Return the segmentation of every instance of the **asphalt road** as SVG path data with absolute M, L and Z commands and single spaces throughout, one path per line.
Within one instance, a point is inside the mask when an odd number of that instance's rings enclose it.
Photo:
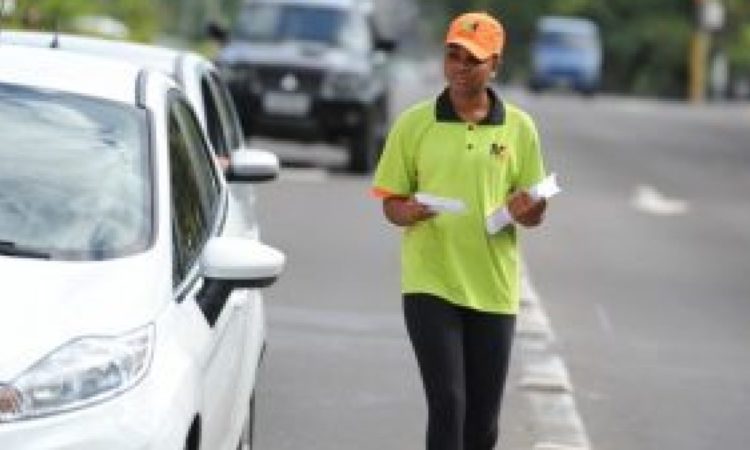
M 750 263 L 750 144 L 750 105 L 701 106 L 604 96 L 587 99 L 556 93 L 534 96 L 516 88 L 502 88 L 506 98 L 522 106 L 537 119 L 550 171 L 558 172 L 564 193 L 553 202 L 544 228 L 525 233 L 523 242 L 530 275 L 554 328 L 555 346 L 567 366 L 577 409 L 593 450 L 744 449 L 750 441 Z M 398 290 L 398 231 L 384 223 L 378 203 L 367 196 L 370 179 L 342 174 L 343 154 L 325 146 L 253 139 L 251 143 L 276 151 L 294 167 L 285 169 L 279 182 L 259 187 L 259 212 L 264 240 L 288 252 L 288 267 L 282 279 L 265 293 L 270 333 L 268 350 L 258 389 L 256 445 L 261 450 L 348 450 L 417 449 L 423 446 L 424 408 L 416 366 L 403 329 Z M 508 384 L 509 396 L 503 416 L 505 448 L 522 450 L 539 442 L 538 427 L 515 378 Z M 440 90 L 440 79 L 434 67 L 425 74 L 411 66 L 401 68 L 397 108 Z
M 560 173 L 567 191 L 553 207 L 546 227 L 527 243 L 527 255 L 538 291 L 542 292 L 574 383 L 580 411 L 595 449 L 708 449 L 747 448 L 750 437 L 750 304 L 750 197 L 750 105 L 688 107 L 683 104 L 600 97 L 591 101 L 558 97 L 519 97 L 520 102 L 538 117 L 551 167 Z

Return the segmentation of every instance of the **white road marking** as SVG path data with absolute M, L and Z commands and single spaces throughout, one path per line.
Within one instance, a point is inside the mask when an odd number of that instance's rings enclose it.
M 521 377 L 520 384 L 522 388 L 538 391 L 555 392 L 571 392 L 572 388 L 567 369 L 562 358 L 556 355 L 544 355 L 536 361 L 527 361 L 523 368 L 523 373 Z
M 541 309 L 536 302 L 522 305 L 522 311 L 518 318 L 516 333 L 520 336 L 533 337 L 552 339 L 552 330 L 548 320 L 542 309 Z
M 678 199 L 669 198 L 660 193 L 657 189 L 652 186 L 646 185 L 640 185 L 635 188 L 631 203 L 633 207 L 640 211 L 655 215 L 667 216 L 683 214 L 689 212 L 689 205 L 687 201 Z
M 578 414 L 573 396 L 569 393 L 531 392 L 528 395 L 533 413 L 536 417 L 535 432 L 537 439 L 533 450 L 544 449 L 571 449 L 590 450 L 590 443 L 586 435 L 583 424 Z
M 522 306 L 519 316 L 517 339 L 521 356 L 521 373 L 520 386 L 525 393 L 531 407 L 533 435 L 536 440 L 533 450 L 590 450 L 590 442 L 584 425 L 578 412 L 573 394 L 574 388 L 571 382 L 564 360 L 554 349 L 554 333 L 541 302 L 528 277 L 528 270 L 524 266 L 521 287 Z
M 533 450 L 585 450 L 585 447 L 567 445 L 563 445 L 552 443 L 543 442 L 545 443 L 538 443 L 534 446 Z
M 609 335 L 614 335 L 614 330 L 611 321 L 603 305 L 596 303 L 595 306 L 595 310 L 601 326 L 604 331 Z

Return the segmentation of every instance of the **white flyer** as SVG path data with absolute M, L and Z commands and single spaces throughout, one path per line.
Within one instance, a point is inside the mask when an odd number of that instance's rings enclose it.
M 462 200 L 453 198 L 441 197 L 423 192 L 419 192 L 414 196 L 417 202 L 428 207 L 432 211 L 438 213 L 464 213 L 466 210 L 466 206 Z
M 550 199 L 562 191 L 557 183 L 556 173 L 552 173 L 541 181 L 529 189 L 529 193 L 531 197 L 535 202 L 541 199 Z M 507 206 L 503 205 L 492 212 L 486 219 L 486 229 L 489 234 L 494 234 L 514 221 L 508 210 Z
M 561 190 L 557 182 L 557 177 L 556 173 L 552 173 L 537 184 L 530 188 L 529 193 L 535 202 L 543 198 L 545 199 L 549 199 L 558 194 Z

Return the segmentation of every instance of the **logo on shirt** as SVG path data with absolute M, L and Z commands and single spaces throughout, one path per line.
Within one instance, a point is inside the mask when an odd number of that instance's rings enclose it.
M 504 159 L 508 152 L 507 148 L 504 144 L 493 142 L 490 146 L 489 153 L 494 157 L 500 160 Z

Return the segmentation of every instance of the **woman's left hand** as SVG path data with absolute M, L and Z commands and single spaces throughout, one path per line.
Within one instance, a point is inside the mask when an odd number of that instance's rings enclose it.
M 542 221 L 546 205 L 546 199 L 541 199 L 535 203 L 527 191 L 522 190 L 513 193 L 510 197 L 508 203 L 508 209 L 512 217 L 515 222 L 527 227 L 531 227 L 539 225 Z

